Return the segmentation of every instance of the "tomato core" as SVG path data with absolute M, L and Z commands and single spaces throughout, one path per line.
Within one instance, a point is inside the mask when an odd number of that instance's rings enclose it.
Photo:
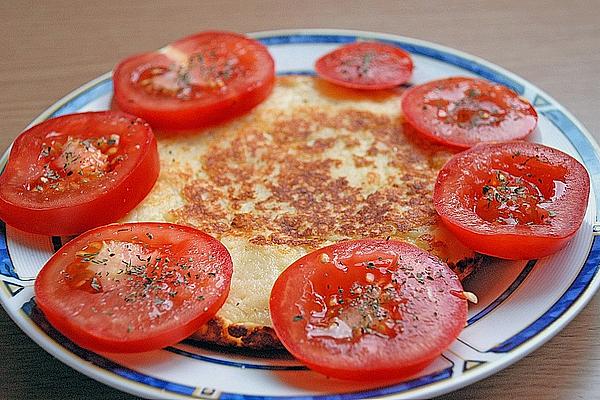
M 37 174 L 27 177 L 29 178 L 24 184 L 24 189 L 31 192 L 45 193 L 49 191 L 57 193 L 80 190 L 82 186 L 89 184 L 101 178 L 114 169 L 115 164 L 125 159 L 127 155 L 119 145 L 120 136 L 116 134 L 82 139 L 73 137 L 59 132 L 53 131 L 48 133 L 38 149 L 39 155 L 37 159 Z
M 471 88 L 468 82 L 459 82 L 455 86 L 447 87 L 440 87 L 428 93 L 425 97 L 423 107 L 423 111 L 432 108 L 437 112 L 437 116 L 446 131 L 440 134 L 450 134 L 450 127 L 454 124 L 464 129 L 472 129 L 484 126 L 499 126 L 509 115 L 504 107 L 503 100 L 493 92 L 484 96 L 479 90 Z
M 70 288 L 95 293 L 118 291 L 117 295 L 126 303 L 145 302 L 152 297 L 152 305 L 148 314 L 151 320 L 163 313 L 171 310 L 173 306 L 191 298 L 191 291 L 208 283 L 201 280 L 199 274 L 188 272 L 191 259 L 178 258 L 174 253 L 171 245 L 161 245 L 160 249 L 140 242 L 107 241 L 109 242 L 91 242 L 75 253 L 75 259 L 65 267 L 62 273 L 63 280 Z
M 482 186 L 480 193 L 474 193 L 475 206 L 474 211 L 483 219 L 490 222 L 496 222 L 507 225 L 549 224 L 549 219 L 553 217 L 554 213 L 544 208 L 545 205 L 550 205 L 564 189 L 565 185 L 564 181 L 558 180 L 553 181 L 554 188 L 551 197 L 544 193 L 543 188 L 519 176 L 515 176 L 504 171 L 496 170 L 491 170 L 491 174 L 486 184 Z
M 562 165 L 550 166 L 538 157 L 529 157 L 516 152 L 506 156 L 496 158 L 494 166 L 479 170 L 479 174 L 471 188 L 472 192 L 468 198 L 473 202 L 471 206 L 476 214 L 484 220 L 505 225 L 537 225 L 550 224 L 550 219 L 554 217 L 556 213 L 546 209 L 563 194 L 566 184 L 565 182 L 567 171 Z
M 402 333 L 402 313 L 400 307 L 408 302 L 401 294 L 395 285 L 400 277 L 391 270 L 397 267 L 397 256 L 382 255 L 364 260 L 351 259 L 337 262 L 337 269 L 325 273 L 325 280 L 314 282 L 304 290 L 303 300 L 308 306 L 300 317 L 308 320 L 306 330 L 308 338 L 326 337 L 342 341 L 358 342 L 363 335 L 368 334 L 391 338 Z
M 136 71 L 132 74 L 131 81 L 147 93 L 156 96 L 165 96 L 185 100 L 199 99 L 208 95 L 226 92 L 228 82 L 244 75 L 243 69 L 238 58 L 229 56 L 226 51 L 218 51 L 212 50 L 207 53 L 194 53 L 184 63 L 176 64 L 171 64 L 167 67 L 163 66 L 143 66 L 140 71 Z

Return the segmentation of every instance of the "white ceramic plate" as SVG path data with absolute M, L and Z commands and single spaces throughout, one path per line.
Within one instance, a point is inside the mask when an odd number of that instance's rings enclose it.
M 0 224 L 0 301 L 8 313 L 24 332 L 55 357 L 88 376 L 129 393 L 152 398 L 217 398 L 225 399 L 272 398 L 351 399 L 372 397 L 423 398 L 446 393 L 483 378 L 515 362 L 541 345 L 563 328 L 586 304 L 600 285 L 600 242 L 594 235 L 598 210 L 598 182 L 592 182 L 592 191 L 583 225 L 570 245 L 558 254 L 542 260 L 525 262 L 498 262 L 467 281 L 467 288 L 479 294 L 480 304 L 470 307 L 468 325 L 446 352 L 422 373 L 398 384 L 382 387 L 367 383 L 351 383 L 325 378 L 308 370 L 292 359 L 284 356 L 253 356 L 205 349 L 192 342 L 185 342 L 159 351 L 130 355 L 96 354 L 80 348 L 55 331 L 33 305 L 33 283 L 38 271 L 60 243 L 60 239 L 26 234 Z M 600 173 L 598 145 L 574 117 L 544 92 L 510 72 L 476 57 L 434 44 L 392 35 L 340 30 L 287 30 L 251 34 L 267 45 L 275 59 L 278 74 L 312 74 L 314 61 L 321 55 L 344 43 L 365 39 L 382 41 L 402 47 L 411 53 L 416 65 L 412 83 L 420 83 L 440 77 L 456 75 L 478 76 L 507 85 L 531 101 L 540 115 L 539 126 L 532 140 L 544 143 L 567 152 L 584 163 L 593 179 Z M 64 97 L 32 122 L 38 123 L 50 117 L 74 112 L 107 109 L 112 95 L 111 73 L 107 73 Z

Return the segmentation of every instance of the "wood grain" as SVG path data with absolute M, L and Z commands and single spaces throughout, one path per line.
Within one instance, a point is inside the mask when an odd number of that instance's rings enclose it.
M 0 149 L 4 149 L 33 118 L 58 99 L 87 81 L 111 69 L 119 59 L 134 53 L 154 49 L 184 35 L 207 29 L 220 29 L 246 32 L 284 28 L 330 27 L 386 32 L 424 39 L 466 51 L 498 64 L 520 75 L 546 91 L 569 109 L 598 140 L 600 136 L 599 100 L 600 96 L 600 1 L 567 2 L 555 0 L 522 2 L 518 1 L 471 2 L 463 1 L 359 1 L 329 2 L 310 0 L 302 1 L 225 1 L 131 2 L 110 0 L 102 2 L 26 1 L 0 3 L 0 39 L 3 55 L 0 59 Z M 562 332 L 538 350 L 518 363 L 478 383 L 439 398 L 444 400 L 470 398 L 587 399 L 600 398 L 600 296 L 596 295 L 582 313 Z M 133 397 L 96 382 L 61 364 L 32 342 L 8 317 L 4 311 L 0 311 L 0 397 L 8 399 L 44 398 L 129 399 Z

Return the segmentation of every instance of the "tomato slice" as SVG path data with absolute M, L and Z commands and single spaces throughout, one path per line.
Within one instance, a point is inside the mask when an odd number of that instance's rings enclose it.
M 480 253 L 508 259 L 533 259 L 547 256 L 563 248 L 577 231 L 583 220 L 586 210 L 590 187 L 590 179 L 585 169 L 577 160 L 558 150 L 539 144 L 524 142 L 508 142 L 495 144 L 482 144 L 458 154 L 448 161 L 439 173 L 434 190 L 434 205 L 444 223 L 465 245 Z
M 135 207 L 149 192 L 157 179 L 160 168 L 156 140 L 150 126 L 139 118 L 127 114 L 115 112 L 89 112 L 63 116 L 47 120 L 22 133 L 14 142 L 4 173 L 0 177 L 0 218 L 10 225 L 28 232 L 49 235 L 67 235 L 78 234 L 93 227 L 113 222 Z
M 114 101 L 120 109 L 145 119 L 156 129 L 171 131 L 195 129 L 222 122 L 240 115 L 262 102 L 270 93 L 274 84 L 274 61 L 265 46 L 258 42 L 238 34 L 226 32 L 202 32 L 174 42 L 159 51 L 135 55 L 124 60 L 117 66 L 113 74 L 114 86 Z
M 313 252 L 295 262 L 279 276 L 271 292 L 270 309 L 273 325 L 278 337 L 289 352 L 312 369 L 330 376 L 344 379 L 363 380 L 401 378 L 419 371 L 441 354 L 455 339 L 466 323 L 467 306 L 459 279 L 447 265 L 416 247 L 403 242 L 378 240 L 359 240 L 338 243 Z
M 523 139 L 533 131 L 537 124 L 537 113 L 530 103 L 505 86 L 478 79 L 462 77 L 452 77 L 415 86 L 405 92 L 401 104 L 405 119 L 421 134 L 435 142 L 466 149 L 480 142 L 506 141 Z
M 315 65 L 315 70 L 320 77 L 334 84 L 356 89 L 367 90 L 389 89 L 407 82 L 412 75 L 413 63 L 409 54 L 397 47 L 375 42 L 358 42 L 342 46 L 318 59 Z
M 49 260 L 39 273 L 35 282 L 36 303 L 52 325 L 75 343 L 87 349 L 106 352 L 139 352 L 157 349 L 176 343 L 195 332 L 219 310 L 228 295 L 232 272 L 232 262 L 229 253 L 221 243 L 207 234 L 192 228 L 164 223 L 133 223 L 129 224 L 114 224 L 90 230 L 66 244 Z

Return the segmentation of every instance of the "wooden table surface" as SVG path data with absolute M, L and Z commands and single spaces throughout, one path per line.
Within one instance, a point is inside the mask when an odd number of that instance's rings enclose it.
M 464 1 L 358 1 L 330 2 L 309 0 L 278 2 L 274 1 L 130 2 L 121 0 L 98 2 L 57 2 L 5 1 L 0 3 L 0 89 L 0 150 L 5 149 L 21 130 L 36 116 L 55 101 L 80 85 L 111 69 L 117 61 L 130 54 L 157 48 L 170 41 L 197 31 L 215 29 L 248 32 L 284 28 L 342 28 L 388 32 L 436 42 L 477 55 L 513 71 L 546 91 L 564 105 L 600 140 L 600 1 L 500 1 L 471 3 Z M 519 398 L 536 399 L 600 399 L 600 295 L 596 295 L 579 316 L 558 335 L 541 348 L 518 363 L 484 380 L 439 399 Z M 57 361 L 36 345 L 0 310 L 0 398 L 13 399 L 52 398 L 128 399 L 132 397 L 92 380 Z

